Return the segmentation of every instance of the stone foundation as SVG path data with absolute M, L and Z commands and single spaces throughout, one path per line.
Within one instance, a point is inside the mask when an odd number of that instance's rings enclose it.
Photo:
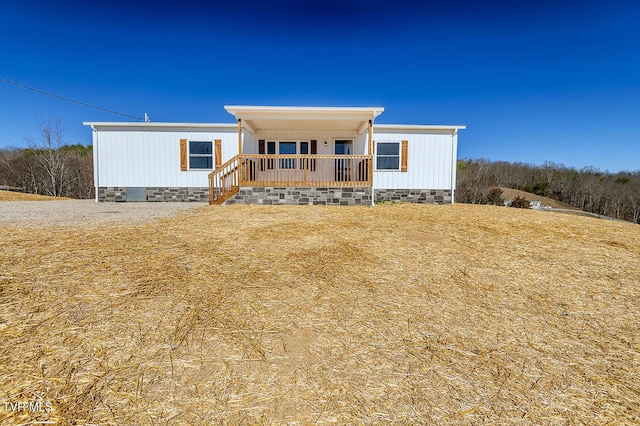
M 451 190 L 412 189 L 375 189 L 375 201 L 378 202 L 388 201 L 395 202 L 403 202 L 427 204 L 450 204 L 452 200 Z
M 322 188 L 304 187 L 242 187 L 236 195 L 224 203 L 227 204 L 262 204 L 266 205 L 277 204 L 304 205 L 371 205 L 372 188 L 357 187 L 353 188 L 333 187 Z M 208 202 L 208 187 L 147 187 L 143 188 L 111 187 L 100 187 L 98 191 L 98 201 L 113 202 L 140 201 L 159 202 L 188 202 L 193 201 Z M 452 190 L 409 189 L 375 189 L 375 202 L 381 202 L 386 201 L 431 204 L 451 204 Z M 131 196 L 127 199 L 128 188 Z
M 238 193 L 223 204 L 252 204 L 275 205 L 331 205 L 338 206 L 361 205 L 371 205 L 371 188 L 357 187 L 352 188 L 340 187 L 317 188 L 311 187 L 241 187 Z
M 142 188 L 138 187 L 134 188 L 120 187 L 100 187 L 98 190 L 98 200 L 108 202 L 144 201 L 155 202 L 188 202 L 193 201 L 204 202 L 208 201 L 208 187 L 146 187 Z M 135 193 L 135 198 L 131 197 L 127 198 L 127 188 L 130 194 Z

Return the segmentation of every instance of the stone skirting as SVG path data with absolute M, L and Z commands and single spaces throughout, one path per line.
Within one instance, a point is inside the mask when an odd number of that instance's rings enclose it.
M 397 202 L 403 202 L 427 204 L 450 204 L 452 200 L 451 190 L 413 189 L 375 189 L 375 201 L 378 202 L 386 201 Z
M 98 200 L 101 201 L 118 202 L 122 202 L 126 201 L 126 188 L 122 187 L 98 187 Z
M 307 187 L 242 187 L 237 194 L 225 202 L 225 204 L 255 204 L 326 205 L 371 205 L 372 189 L 363 187 L 325 187 L 321 188 Z M 193 201 L 208 202 L 208 187 L 147 187 L 143 188 L 113 187 L 100 187 L 98 191 L 98 201 L 113 202 L 140 201 L 159 202 L 186 202 Z M 381 202 L 386 201 L 431 204 L 451 204 L 451 190 L 411 189 L 375 189 L 375 202 Z M 127 200 L 128 189 L 131 196 Z
M 193 201 L 204 202 L 208 201 L 208 187 L 110 187 L 100 187 L 98 190 L 98 200 L 108 202 L 144 201 L 155 202 L 188 202 Z M 127 192 L 131 193 L 128 200 Z
M 238 193 L 223 204 L 252 204 L 275 205 L 281 204 L 296 205 L 331 205 L 338 206 L 361 205 L 371 205 L 371 188 L 359 187 L 324 187 L 320 188 L 310 187 L 241 187 Z

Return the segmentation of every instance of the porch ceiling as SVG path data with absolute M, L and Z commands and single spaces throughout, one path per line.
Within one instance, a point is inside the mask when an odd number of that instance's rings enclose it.
M 341 130 L 352 130 L 358 133 L 362 133 L 367 130 L 369 120 L 373 120 L 385 109 L 381 107 L 284 107 L 262 106 L 225 106 L 227 112 L 242 120 L 246 127 L 253 132 L 261 130 L 282 129 L 307 130 L 332 129 Z

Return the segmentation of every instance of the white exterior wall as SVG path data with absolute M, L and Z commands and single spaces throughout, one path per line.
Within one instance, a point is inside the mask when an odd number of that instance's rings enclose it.
M 334 140 L 354 140 L 354 151 L 351 155 L 362 155 L 366 154 L 367 145 L 366 144 L 366 134 L 360 135 L 351 130 L 330 130 L 323 129 L 319 130 L 258 130 L 256 134 L 251 136 L 255 138 L 253 143 L 256 154 L 257 148 L 258 140 L 264 139 L 266 141 L 305 141 L 318 140 L 317 150 L 319 155 L 334 155 Z M 327 141 L 327 147 L 324 146 L 324 141 Z
M 374 174 L 373 189 L 455 189 L 455 161 L 457 154 L 457 135 L 453 135 L 451 131 L 447 132 L 412 130 L 376 130 L 374 125 L 373 139 L 376 143 L 383 142 L 400 142 L 404 140 L 408 140 L 408 155 L 407 172 L 380 170 L 375 169 L 376 164 L 374 159 Z
M 258 139 L 255 134 L 251 133 L 245 129 L 243 129 L 243 143 L 242 150 L 243 148 L 243 153 L 248 154 L 258 154 Z M 237 152 L 237 147 L 236 150 Z
M 196 170 L 180 171 L 180 138 L 192 141 L 213 141 L 219 138 L 222 142 L 222 164 L 237 154 L 238 144 L 237 128 L 203 129 L 183 129 L 165 128 L 145 129 L 103 128 L 93 132 L 94 166 L 95 187 L 208 187 L 208 175 L 212 170 Z

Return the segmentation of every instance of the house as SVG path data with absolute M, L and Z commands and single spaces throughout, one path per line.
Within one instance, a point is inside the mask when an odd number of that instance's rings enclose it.
M 385 109 L 381 107 L 287 107 L 265 106 L 225 106 L 226 111 L 235 117 L 235 122 L 227 124 L 198 123 L 112 122 L 84 122 L 93 130 L 94 176 L 96 201 L 207 201 L 217 204 L 316 204 L 339 205 L 371 204 L 375 201 L 402 201 L 422 203 L 453 203 L 456 180 L 457 139 L 459 130 L 466 126 L 374 124 L 376 119 Z

